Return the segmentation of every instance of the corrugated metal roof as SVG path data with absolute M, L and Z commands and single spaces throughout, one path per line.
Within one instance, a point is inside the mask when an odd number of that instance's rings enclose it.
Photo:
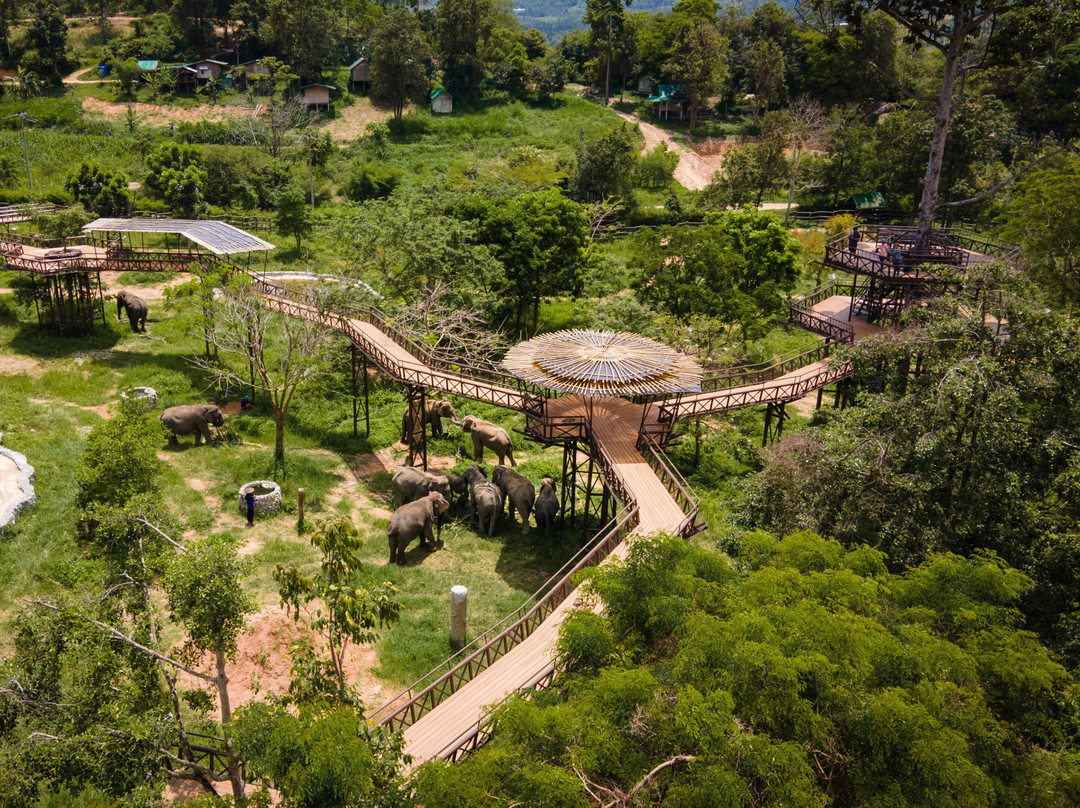
M 860 209 L 885 207 L 885 201 L 881 191 L 870 191 L 866 192 L 852 194 L 852 198 L 855 202 L 856 208 Z
M 137 66 L 139 70 L 150 71 L 157 70 L 159 66 L 159 60 L 137 60 Z
M 82 227 L 85 231 L 99 232 L 178 234 L 218 255 L 226 256 L 275 249 L 274 245 L 224 222 L 205 220 L 100 218 Z
M 366 56 L 362 56 L 356 60 L 349 65 L 348 65 L 347 69 L 351 70 L 358 66 L 362 62 L 366 62 L 368 61 Z
M 675 96 L 681 95 L 683 91 L 683 84 L 668 84 L 662 83 L 657 86 L 657 91 L 655 95 L 649 97 L 649 101 L 655 103 L 677 100 Z

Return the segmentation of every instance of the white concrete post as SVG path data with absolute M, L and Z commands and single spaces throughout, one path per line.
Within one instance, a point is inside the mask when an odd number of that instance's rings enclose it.
M 459 649 L 465 645 L 467 630 L 467 603 L 468 591 L 466 587 L 461 585 L 454 585 L 450 591 L 450 639 L 451 647 L 455 650 Z

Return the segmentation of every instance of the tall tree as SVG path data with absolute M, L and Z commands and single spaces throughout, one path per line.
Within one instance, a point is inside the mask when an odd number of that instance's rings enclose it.
M 415 14 L 404 8 L 396 8 L 383 15 L 372 33 L 371 46 L 372 94 L 375 99 L 392 106 L 395 118 L 400 119 L 407 102 L 426 93 L 428 85 L 426 67 L 430 60 L 430 51 L 422 28 Z
M 587 0 L 584 22 L 590 27 L 590 42 L 593 52 L 602 54 L 604 66 L 605 103 L 610 102 L 610 90 L 611 68 L 615 44 L 622 37 L 622 29 L 625 17 L 625 8 L 631 4 L 620 0 Z
M 708 107 L 709 98 L 722 95 L 728 76 L 728 43 L 712 23 L 681 14 L 671 44 L 670 60 L 664 67 L 666 73 L 673 80 L 682 84 L 687 98 L 691 132 L 696 125 L 698 114 Z
M 831 29 L 842 17 L 857 26 L 866 12 L 877 10 L 891 18 L 905 31 L 910 42 L 936 50 L 942 55 L 941 82 L 937 95 L 931 98 L 935 111 L 928 158 L 922 182 L 917 229 L 918 242 L 924 245 L 928 241 L 939 206 L 939 189 L 945 157 L 945 149 L 951 121 L 958 104 L 962 102 L 965 81 L 969 73 L 986 66 L 982 59 L 990 37 L 984 35 L 993 29 L 996 18 L 1016 4 L 1003 0 L 953 0 L 917 2 L 910 0 L 814 0 L 807 5 L 814 10 L 819 21 Z
M 493 0 L 442 0 L 436 7 L 436 28 L 440 53 L 444 60 L 444 83 L 449 93 L 466 95 L 475 92 L 484 76 L 484 67 L 479 58 L 480 46 L 487 38 L 492 28 L 495 12 Z
M 222 363 L 200 358 L 193 360 L 196 365 L 216 374 L 225 374 L 235 387 L 250 385 L 266 395 L 273 410 L 275 426 L 274 470 L 284 471 L 285 462 L 284 424 L 297 390 L 319 376 L 325 369 L 330 340 L 328 329 L 320 323 L 294 318 L 268 311 L 246 277 L 235 277 L 212 305 L 213 327 L 208 336 L 210 343 L 224 355 Z M 313 291 L 309 304 L 320 310 L 324 304 Z
M 289 0 L 268 0 L 268 13 L 264 25 L 264 36 L 278 47 L 286 63 L 292 67 L 303 82 L 317 81 L 331 63 L 335 45 L 339 37 L 342 19 L 336 8 L 327 0 L 306 0 L 300 3 Z

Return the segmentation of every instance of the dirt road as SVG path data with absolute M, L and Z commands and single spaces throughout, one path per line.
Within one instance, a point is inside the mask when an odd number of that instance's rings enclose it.
M 674 179 L 689 190 L 700 190 L 707 186 L 714 174 L 721 166 L 723 158 L 719 155 L 705 156 L 699 155 L 677 143 L 669 133 L 632 115 L 620 112 L 615 112 L 623 119 L 637 126 L 645 138 L 644 152 L 650 150 L 660 143 L 666 143 L 669 150 L 679 155 L 680 159 L 674 173 Z

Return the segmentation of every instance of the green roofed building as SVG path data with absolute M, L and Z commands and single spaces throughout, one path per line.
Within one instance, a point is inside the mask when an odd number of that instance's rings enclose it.
M 858 209 L 885 208 L 885 201 L 881 192 L 877 191 L 854 193 L 851 198 L 856 208 Z
M 145 72 L 151 72 L 159 70 L 159 60 L 137 60 L 136 62 L 138 70 Z
M 684 111 L 684 88 L 682 84 L 662 84 L 657 85 L 656 93 L 649 97 L 649 101 L 653 104 L 658 117 L 669 119 L 672 113 L 676 113 L 681 121 Z

